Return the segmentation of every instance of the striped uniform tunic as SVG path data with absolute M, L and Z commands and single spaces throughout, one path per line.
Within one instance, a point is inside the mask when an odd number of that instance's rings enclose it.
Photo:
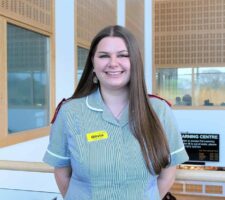
M 150 173 L 147 169 L 142 154 L 140 146 L 130 129 L 128 115 L 128 105 L 124 110 L 119 120 L 116 119 L 104 103 L 98 90 L 86 97 L 71 100 L 63 104 L 54 123 L 51 128 L 50 141 L 43 160 L 50 165 L 57 168 L 71 166 L 72 168 L 72 174 L 66 195 L 64 200 L 160 200 L 160 197 L 157 185 L 157 176 Z M 155 98 L 150 98 L 150 102 L 158 116 L 165 130 L 169 145 L 171 154 L 171 166 L 176 165 L 188 160 L 188 157 L 185 150 L 180 133 L 177 128 L 175 121 L 170 108 L 165 101 Z

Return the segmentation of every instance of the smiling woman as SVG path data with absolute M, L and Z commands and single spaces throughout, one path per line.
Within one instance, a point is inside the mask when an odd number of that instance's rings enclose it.
M 174 182 L 176 165 L 182 163 L 188 159 L 180 134 L 177 128 L 170 108 L 165 101 L 158 98 L 149 98 L 145 86 L 143 65 L 137 42 L 132 33 L 125 28 L 117 25 L 107 27 L 100 31 L 92 41 L 84 70 L 77 88 L 71 98 L 64 102 L 59 110 L 58 115 L 52 125 L 49 145 L 43 160 L 54 167 L 55 176 L 59 189 L 66 200 L 78 200 L 82 199 L 99 200 L 116 200 L 120 199 L 127 200 L 144 200 L 149 199 L 160 200 L 168 191 Z

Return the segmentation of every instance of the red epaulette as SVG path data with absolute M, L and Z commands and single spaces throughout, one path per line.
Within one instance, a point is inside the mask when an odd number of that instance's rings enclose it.
M 63 103 L 67 101 L 67 99 L 63 98 L 57 106 L 55 110 L 54 116 L 53 117 L 51 121 L 51 124 L 53 124 L 61 107 Z
M 170 102 L 163 98 L 159 96 L 151 94 L 148 94 L 148 97 L 153 98 L 155 98 L 165 101 L 171 108 L 172 104 Z

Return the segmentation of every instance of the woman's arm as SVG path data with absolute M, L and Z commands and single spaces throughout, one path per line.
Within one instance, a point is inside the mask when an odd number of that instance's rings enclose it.
M 54 171 L 55 179 L 59 189 L 63 197 L 64 197 L 67 191 L 69 184 L 71 176 L 71 171 L 72 173 L 71 167 L 64 167 L 62 168 L 55 168 Z
M 175 180 L 176 166 L 171 166 L 173 167 L 169 167 L 162 170 L 158 177 L 158 180 L 157 181 L 160 195 L 161 199 L 164 197 L 169 190 L 173 184 Z

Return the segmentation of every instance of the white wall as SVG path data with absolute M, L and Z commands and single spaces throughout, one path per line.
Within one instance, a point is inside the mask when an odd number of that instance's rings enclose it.
M 153 57 L 153 46 L 152 41 L 153 37 L 152 19 L 152 4 L 153 4 L 152 0 L 145 0 L 144 3 L 144 20 L 145 18 L 144 27 L 144 42 L 145 40 L 144 49 L 144 57 L 145 75 L 145 79 L 148 93 L 152 94 L 152 75 Z
M 125 1 L 127 0 L 117 0 L 117 24 L 121 26 L 125 26 L 126 17 L 125 13 L 126 15 L 126 3 Z
M 69 97 L 73 94 L 74 90 L 75 82 L 75 52 L 74 54 L 75 46 L 74 41 L 75 37 L 74 28 L 74 22 L 75 18 L 74 9 L 74 0 L 68 0 L 64 1 L 60 0 L 55 0 L 55 21 L 56 25 L 55 29 L 56 33 L 56 104 L 61 101 L 61 99 Z

